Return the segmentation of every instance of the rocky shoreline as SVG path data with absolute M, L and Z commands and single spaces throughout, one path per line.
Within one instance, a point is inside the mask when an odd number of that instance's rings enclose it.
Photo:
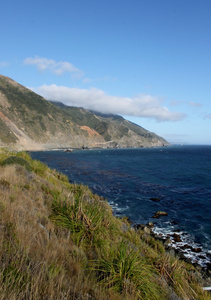
M 207 252 L 203 251 L 202 247 L 197 244 L 191 245 L 187 240 L 187 233 L 183 232 L 180 228 L 171 229 L 173 230 L 169 233 L 165 235 L 162 230 L 158 231 L 156 225 L 152 223 L 148 223 L 147 225 L 142 225 L 148 227 L 153 235 L 164 242 L 165 246 L 175 250 L 179 255 L 183 259 L 187 262 L 191 263 L 195 265 L 198 265 L 204 269 L 211 271 L 211 254 Z M 154 213 L 153 218 L 155 219 L 168 216 L 168 213 L 163 211 L 158 211 Z M 151 201 L 155 202 L 159 202 L 161 200 L 158 198 L 150 198 Z M 172 220 L 171 225 L 175 226 L 179 224 Z
M 203 286 L 211 286 L 211 255 L 203 251 L 201 247 L 194 247 L 184 240 L 185 233 L 178 229 L 173 230 L 172 233 L 166 235 L 166 234 L 157 231 L 154 223 L 150 222 L 147 224 L 133 224 L 129 218 L 127 219 L 135 230 L 142 230 L 145 235 L 150 235 L 154 238 L 162 242 L 167 252 L 169 252 L 180 259 L 188 263 L 193 265 L 201 275 L 201 279 L 203 283 Z M 156 218 L 163 216 L 167 216 L 167 212 L 156 212 L 154 216 Z

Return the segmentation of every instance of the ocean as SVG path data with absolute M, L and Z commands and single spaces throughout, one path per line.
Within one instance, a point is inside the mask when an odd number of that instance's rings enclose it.
M 164 237 L 170 237 L 172 247 L 180 249 L 186 257 L 192 261 L 204 266 L 211 262 L 211 146 L 171 146 L 167 147 L 132 149 L 79 150 L 69 153 L 61 151 L 31 152 L 32 159 L 37 159 L 45 163 L 50 167 L 58 170 L 66 174 L 71 182 L 84 184 L 89 186 L 93 192 L 105 197 L 113 209 L 115 215 L 120 216 L 128 216 L 131 221 L 135 224 L 146 224 L 152 221 L 155 226 L 153 230 Z M 152 218 L 157 211 L 162 211 L 167 212 L 168 216 L 162 216 L 158 218 Z M 175 242 L 174 235 L 179 236 L 179 242 Z

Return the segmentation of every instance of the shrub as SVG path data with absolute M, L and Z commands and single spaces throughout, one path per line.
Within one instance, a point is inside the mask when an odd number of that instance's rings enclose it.
M 72 235 L 73 240 L 77 246 L 84 244 L 89 247 L 94 247 L 95 249 L 99 249 L 106 244 L 106 239 L 108 235 L 115 231 L 115 226 L 112 221 L 112 215 L 107 211 L 99 200 L 95 200 L 92 194 L 93 199 L 89 195 L 90 191 L 85 188 L 77 187 L 79 188 L 73 187 L 74 192 L 74 196 L 70 199 L 61 200 L 60 198 L 56 197 L 55 198 L 52 205 L 52 214 L 49 218 L 58 226 L 68 229 Z
M 37 160 L 33 160 L 32 163 L 32 167 L 35 173 L 40 176 L 43 177 L 48 168 L 45 164 Z
M 138 249 L 129 243 L 121 240 L 120 244 L 111 249 L 109 253 L 105 253 L 101 260 L 100 260 L 96 269 L 100 274 L 101 282 L 105 284 L 106 286 L 124 294 L 125 293 L 132 294 L 141 299 L 161 299 L 160 296 L 161 294 L 159 286 L 155 281 L 155 274 L 153 274 L 151 267 L 147 265 L 145 260 L 140 256 Z
M 4 166 L 13 164 L 17 164 L 25 167 L 28 171 L 32 171 L 32 168 L 29 162 L 23 158 L 15 156 L 11 156 L 9 157 L 4 160 L 2 165 Z

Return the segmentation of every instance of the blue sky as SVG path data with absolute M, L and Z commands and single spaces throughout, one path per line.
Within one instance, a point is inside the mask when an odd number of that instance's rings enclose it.
M 137 0 L 96 0 L 24 1 L 19 1 L 5 1 L 1 3 L 0 16 L 0 74 L 8 76 L 49 99 L 60 101 L 68 105 L 81 106 L 99 111 L 119 114 L 151 131 L 155 132 L 173 143 L 211 144 L 211 0 Z

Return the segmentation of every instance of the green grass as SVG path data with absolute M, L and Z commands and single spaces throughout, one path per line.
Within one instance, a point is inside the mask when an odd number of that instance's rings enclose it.
M 54 200 L 52 204 L 52 213 L 50 219 L 58 226 L 65 228 L 70 231 L 72 239 L 77 246 L 86 245 L 86 247 L 93 247 L 96 249 L 100 249 L 105 246 L 109 234 L 111 236 L 117 232 L 113 221 L 113 217 L 110 210 L 110 215 L 108 212 L 109 208 L 107 204 L 95 199 L 89 190 L 82 186 L 78 186 L 74 188 L 74 198 L 73 196 L 68 199 L 61 200 L 58 196 L 54 197 Z
M 161 299 L 162 292 L 160 286 L 156 282 L 156 277 L 152 267 L 146 263 L 145 259 L 141 256 L 138 248 L 126 241 L 122 241 L 109 251 L 110 252 L 105 253 L 101 260 L 98 263 L 98 270 L 103 283 L 109 288 L 111 288 L 123 294 L 128 293 L 133 295 L 138 298 L 141 297 L 145 299 Z
M 4 166 L 8 165 L 17 164 L 25 167 L 28 171 L 32 171 L 32 168 L 29 162 L 23 158 L 16 156 L 11 156 L 7 158 L 3 161 L 2 165 Z

